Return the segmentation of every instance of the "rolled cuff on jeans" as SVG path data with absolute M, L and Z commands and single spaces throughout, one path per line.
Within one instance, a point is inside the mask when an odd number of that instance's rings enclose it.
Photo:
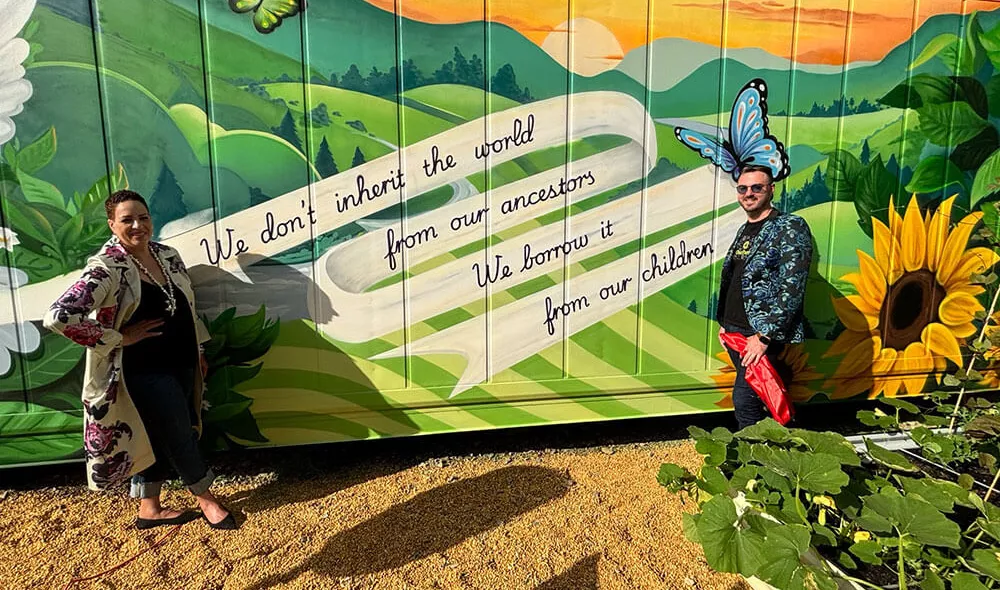
M 147 481 L 137 477 L 133 477 L 130 487 L 130 497 L 143 499 L 148 498 L 159 497 L 162 490 L 163 481 Z M 211 469 L 208 469 L 205 475 L 199 480 L 187 486 L 193 495 L 200 495 L 209 490 L 216 476 Z

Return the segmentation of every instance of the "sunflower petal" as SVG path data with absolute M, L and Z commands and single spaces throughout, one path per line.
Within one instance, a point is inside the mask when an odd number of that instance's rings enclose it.
M 845 297 L 833 298 L 833 304 L 836 314 L 847 329 L 856 332 L 869 332 L 877 327 L 879 319 L 877 315 L 864 313 L 863 309 L 868 307 L 860 295 L 852 295 Z
M 899 269 L 899 245 L 896 236 L 893 235 L 888 227 L 878 219 L 872 219 L 873 229 L 873 244 L 876 262 L 882 271 L 883 276 L 891 279 L 895 273 L 892 273 L 893 269 Z M 890 280 L 890 283 L 895 281 Z
M 823 390 L 830 392 L 831 399 L 843 399 L 855 396 L 869 390 L 872 386 L 872 380 L 871 376 L 866 375 L 860 377 L 847 379 L 847 378 L 832 377 L 823 383 Z
M 926 246 L 927 254 L 927 269 L 931 271 L 935 271 L 948 235 L 948 229 L 950 225 L 952 207 L 957 195 L 942 202 L 932 217 L 927 232 L 927 242 Z
M 835 375 L 839 375 L 852 378 L 862 374 L 869 373 L 875 359 L 879 353 L 881 342 L 880 338 L 876 337 L 861 342 L 854 346 L 843 358 L 835 371 Z
M 872 335 L 867 331 L 857 331 L 845 330 L 839 334 L 830 347 L 823 353 L 823 358 L 838 356 L 845 354 L 857 345 L 863 341 L 871 339 Z
M 972 231 L 982 216 L 982 212 L 975 212 L 963 218 L 949 234 L 941 253 L 936 270 L 936 276 L 939 284 L 945 285 L 948 279 L 955 271 L 965 253 L 966 247 Z
M 865 252 L 858 250 L 859 267 L 861 279 L 856 286 L 858 292 L 871 307 L 875 309 L 881 308 L 886 292 L 887 287 L 885 278 L 876 260 L 871 257 Z
M 901 246 L 903 267 L 908 271 L 915 271 L 924 268 L 926 261 L 926 236 L 922 217 L 917 200 L 913 197 L 907 207 L 903 221 Z
M 956 291 L 947 294 L 941 302 L 938 309 L 938 316 L 941 322 L 950 327 L 958 326 L 970 322 L 974 319 L 975 313 L 983 309 L 979 301 L 974 297 L 963 291 Z
M 972 336 L 977 333 L 977 328 L 972 322 L 967 323 L 956 326 L 949 326 L 954 335 L 959 338 L 966 338 Z
M 897 377 L 885 377 L 880 379 L 876 379 L 870 394 L 870 398 L 874 399 L 879 393 L 885 397 L 896 397 L 903 383 L 903 380 Z
M 933 368 L 933 360 L 924 344 L 920 342 L 913 342 L 903 351 L 900 368 L 906 375 L 903 379 L 903 386 L 908 394 L 916 394 L 921 393 L 926 383 L 927 375 Z
M 962 357 L 960 348 L 957 340 L 950 329 L 942 324 L 934 322 L 927 325 L 924 329 L 921 335 L 921 340 L 929 351 L 934 355 L 945 358 L 960 366 L 962 365 Z
M 950 287 L 954 285 L 969 284 L 970 277 L 974 274 L 981 274 L 994 265 L 1000 258 L 992 249 L 983 247 L 976 247 L 965 252 L 953 272 L 944 284 L 946 289 L 950 292 Z

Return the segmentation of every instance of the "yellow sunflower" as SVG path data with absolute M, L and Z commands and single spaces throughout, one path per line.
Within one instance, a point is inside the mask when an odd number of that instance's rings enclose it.
M 782 361 L 789 366 L 793 376 L 793 381 L 788 388 L 788 395 L 793 402 L 806 402 L 816 393 L 807 385 L 823 376 L 812 371 L 808 362 L 809 354 L 805 352 L 802 344 L 793 344 L 785 347 L 778 357 Z M 725 390 L 725 397 L 715 404 L 723 408 L 733 408 L 732 389 L 736 376 L 736 370 L 728 353 L 724 351 L 716 354 L 717 358 L 725 363 L 718 373 L 711 376 L 719 388 Z
M 946 200 L 935 210 L 922 217 L 916 198 L 911 198 L 902 219 L 890 201 L 888 226 L 873 217 L 874 258 L 858 249 L 859 271 L 841 277 L 855 287 L 856 294 L 834 299 L 835 311 L 845 328 L 823 357 L 844 355 L 833 376 L 824 385 L 837 398 L 849 397 L 869 390 L 870 397 L 921 393 L 929 373 L 945 371 L 948 361 L 962 365 L 961 343 L 977 331 L 972 319 L 983 307 L 977 298 L 985 289 L 970 282 L 971 275 L 985 272 L 999 259 L 991 249 L 980 247 L 967 248 L 972 231 L 983 215 L 979 211 L 965 216 L 950 230 L 954 197 Z
M 982 372 L 983 378 L 979 383 L 988 388 L 996 388 L 1000 387 L 1000 344 L 998 344 L 1000 332 L 1000 312 L 996 312 L 991 317 L 990 323 L 985 329 L 985 337 L 994 344 L 982 354 L 983 358 L 988 364 L 985 370 Z

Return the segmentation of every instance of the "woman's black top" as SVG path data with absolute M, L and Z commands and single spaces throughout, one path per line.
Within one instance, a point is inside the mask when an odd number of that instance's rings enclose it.
M 197 367 L 198 355 L 194 323 L 187 299 L 181 290 L 175 287 L 176 309 L 172 317 L 167 309 L 167 296 L 158 286 L 146 281 L 141 281 L 141 293 L 139 305 L 124 327 L 146 320 L 163 319 L 165 323 L 152 331 L 161 333 L 157 336 L 151 336 L 131 345 L 124 347 L 123 366 L 126 373 L 157 373 L 187 370 Z

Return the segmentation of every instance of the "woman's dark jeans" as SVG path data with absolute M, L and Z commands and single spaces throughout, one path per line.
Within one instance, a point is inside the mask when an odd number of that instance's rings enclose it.
M 193 494 L 200 495 L 209 489 L 215 477 L 204 461 L 198 447 L 197 434 L 192 425 L 194 419 L 192 401 L 194 374 L 193 370 L 177 370 L 152 373 L 129 374 L 126 379 L 127 389 L 149 436 L 156 461 L 152 466 L 132 477 L 130 496 L 138 498 L 159 497 L 163 482 L 172 472 L 176 473 Z
M 729 348 L 725 347 L 736 370 L 736 378 L 734 383 L 732 396 L 735 416 L 740 430 L 761 421 L 772 415 L 765 404 L 747 382 L 745 378 L 745 372 L 740 354 Z M 784 348 L 784 344 L 772 341 L 765 354 L 774 367 L 787 389 L 790 384 L 792 376 L 790 367 L 778 358 Z M 746 336 L 752 336 L 755 332 L 730 325 L 723 325 L 723 329 L 729 332 L 739 332 Z

